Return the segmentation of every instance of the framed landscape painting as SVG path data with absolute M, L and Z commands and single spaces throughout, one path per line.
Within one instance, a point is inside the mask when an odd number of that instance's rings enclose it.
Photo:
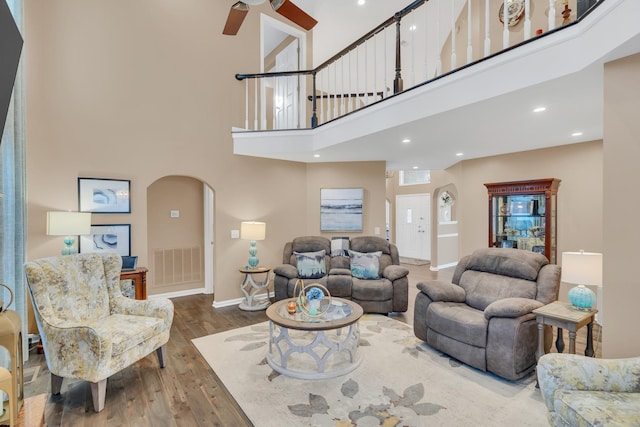
M 78 189 L 79 211 L 83 212 L 102 213 L 131 213 L 130 198 L 130 180 L 122 180 L 98 178 L 78 178 Z
M 91 225 L 91 234 L 80 236 L 79 245 L 79 253 L 106 252 L 115 252 L 122 256 L 130 256 L 131 250 L 131 228 L 130 224 L 107 224 L 103 225 Z
M 325 231 L 358 232 L 363 230 L 363 188 L 329 188 L 327 189 L 321 189 L 320 214 L 320 227 L 321 231 Z

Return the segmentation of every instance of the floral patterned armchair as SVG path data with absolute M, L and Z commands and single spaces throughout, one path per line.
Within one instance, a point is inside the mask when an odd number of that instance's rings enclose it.
M 120 288 L 121 257 L 116 254 L 97 254 L 93 253 L 46 258 L 25 263 L 25 270 L 39 332 L 41 336 L 48 368 L 51 372 L 51 382 L 52 394 L 60 394 L 63 377 L 90 381 L 94 408 L 97 413 L 104 408 L 107 378 L 117 372 L 143 358 L 155 350 L 162 368 L 165 363 L 165 350 L 169 337 L 174 311 L 172 302 L 168 299 L 134 300 L 124 297 Z
M 621 359 L 596 359 L 588 357 L 568 354 L 549 353 L 541 357 L 537 366 L 538 379 L 541 392 L 549 412 L 549 420 L 552 426 L 640 426 L 640 357 Z

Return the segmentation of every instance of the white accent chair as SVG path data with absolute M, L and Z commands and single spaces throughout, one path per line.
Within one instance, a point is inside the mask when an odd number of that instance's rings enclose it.
M 51 373 L 51 394 L 60 394 L 63 377 L 90 381 L 94 410 L 98 413 L 104 409 L 107 378 L 156 350 L 160 367 L 165 367 L 166 349 L 174 312 L 173 303 L 167 299 L 135 300 L 124 297 L 120 287 L 121 257 L 116 254 L 91 253 L 45 258 L 25 263 L 25 270 L 38 328 L 41 338 L 48 367 Z

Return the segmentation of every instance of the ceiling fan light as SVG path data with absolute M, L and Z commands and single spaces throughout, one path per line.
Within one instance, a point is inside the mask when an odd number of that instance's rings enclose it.
M 285 1 L 286 0 L 270 0 L 270 3 L 274 11 L 277 11 L 282 5 Z
M 266 0 L 243 0 L 243 2 L 249 5 L 258 5 L 264 2 Z
M 234 10 L 243 11 L 248 11 L 249 9 L 248 5 L 245 2 L 239 1 L 233 5 L 232 6 L 231 8 Z

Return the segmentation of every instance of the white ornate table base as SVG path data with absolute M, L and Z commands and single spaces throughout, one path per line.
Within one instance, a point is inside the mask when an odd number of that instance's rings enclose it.
M 321 379 L 332 378 L 347 374 L 357 368 L 362 360 L 357 353 L 360 334 L 358 321 L 342 328 L 323 330 L 315 330 L 307 331 L 293 330 L 277 325 L 270 321 L 269 326 L 270 339 L 269 344 L 269 351 L 266 358 L 270 367 L 281 374 L 302 379 Z M 346 334 L 342 334 L 343 330 L 346 330 Z
M 239 304 L 239 308 L 246 311 L 257 311 L 266 309 L 270 304 L 268 297 L 268 291 L 270 280 L 270 268 L 266 267 L 259 267 L 252 269 L 240 269 L 239 271 L 245 275 L 244 280 L 240 286 L 241 290 L 245 296 L 245 300 Z M 266 274 L 264 281 L 259 281 L 253 278 L 253 274 Z M 260 300 L 255 297 L 263 291 L 267 292 Z

